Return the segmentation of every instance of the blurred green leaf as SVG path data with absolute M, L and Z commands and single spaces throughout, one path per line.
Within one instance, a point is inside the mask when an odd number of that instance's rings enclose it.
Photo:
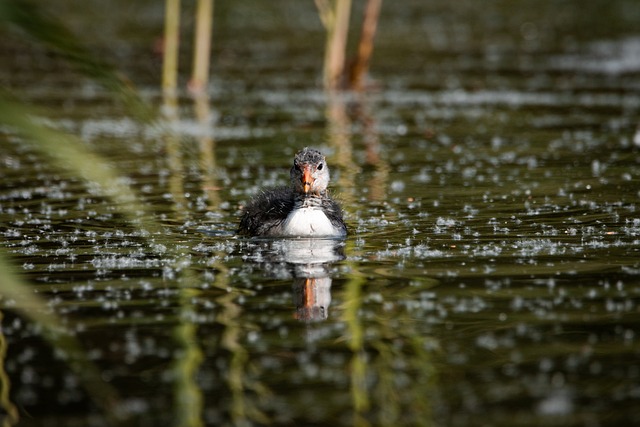
M 58 53 L 81 73 L 99 83 L 125 105 L 127 112 L 140 120 L 147 122 L 155 119 L 155 113 L 152 108 L 141 99 L 132 84 L 121 75 L 112 65 L 93 54 L 78 38 L 53 16 L 47 14 L 38 2 L 23 0 L 0 0 L 0 26 L 7 26 L 17 28 L 21 30 L 37 42 Z

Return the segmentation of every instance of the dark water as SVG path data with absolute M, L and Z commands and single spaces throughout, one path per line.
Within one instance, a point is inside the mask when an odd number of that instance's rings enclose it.
M 16 313 L 13 302 L 2 298 L 3 409 L 18 408 L 21 425 L 76 426 L 116 424 L 143 426 L 174 425 L 631 425 L 640 423 L 640 113 L 640 13 L 634 1 L 412 2 L 384 3 L 372 69 L 373 89 L 365 94 L 328 95 L 320 89 L 323 33 L 312 2 L 217 2 L 210 104 L 198 111 L 186 93 L 180 99 L 179 117 L 161 127 L 138 123 L 95 84 L 79 76 L 58 57 L 12 29 L 0 44 L 0 82 L 27 102 L 44 106 L 50 125 L 77 135 L 118 169 L 151 212 L 134 225 L 119 208 L 92 185 L 56 165 L 6 128 L 0 134 L 0 222 L 4 246 L 33 288 L 76 337 L 100 381 L 67 360 L 65 344 L 42 338 L 41 326 Z M 332 190 L 346 211 L 350 233 L 347 241 L 259 241 L 234 237 L 240 207 L 261 187 L 285 184 L 293 152 L 307 144 L 326 152 L 333 173 Z M 162 5 L 146 1 L 114 8 L 112 2 L 60 2 L 54 12 L 102 56 L 118 65 L 151 104 L 160 105 L 160 58 L 154 51 L 162 24 Z M 110 387 L 118 396 L 106 411 L 95 388 Z M 189 37 L 183 37 L 183 70 L 189 70 Z M 162 228 L 144 228 L 150 219 Z

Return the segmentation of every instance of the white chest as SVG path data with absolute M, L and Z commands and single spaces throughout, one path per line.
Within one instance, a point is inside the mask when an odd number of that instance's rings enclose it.
M 305 207 L 294 210 L 290 213 L 283 225 L 283 230 L 285 234 L 291 236 L 312 237 L 339 236 L 339 231 L 335 228 L 322 210 L 310 207 Z

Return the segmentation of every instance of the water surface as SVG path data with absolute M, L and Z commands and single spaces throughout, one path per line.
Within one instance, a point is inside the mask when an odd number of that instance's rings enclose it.
M 326 94 L 320 88 L 323 32 L 311 2 L 285 2 L 277 8 L 252 2 L 217 3 L 210 103 L 198 111 L 185 89 L 176 118 L 154 126 L 137 122 L 95 84 L 79 76 L 60 58 L 14 32 L 1 43 L 1 81 L 25 101 L 47 107 L 47 124 L 79 136 L 118 170 L 150 211 L 133 223 L 93 185 L 60 168 L 6 128 L 0 135 L 0 223 L 5 247 L 34 290 L 75 336 L 103 381 L 119 396 L 112 406 L 122 425 L 629 425 L 640 422 L 640 307 L 640 133 L 640 42 L 635 25 L 639 18 L 634 2 L 487 2 L 384 4 L 371 74 L 375 88 L 364 94 Z M 64 345 L 42 339 L 40 326 L 15 313 L 12 301 L 2 300 L 3 380 L 10 393 L 2 405 L 18 407 L 22 425 L 107 425 L 107 417 L 83 376 L 64 358 Z M 241 206 L 262 187 L 286 184 L 292 156 L 302 146 L 315 146 L 327 154 L 332 173 L 331 193 L 343 204 L 350 232 L 346 241 L 254 240 L 234 236 Z M 106 11 L 102 2 L 85 2 L 72 8 L 63 1 L 56 13 L 91 46 L 122 69 L 150 103 L 160 106 L 159 58 L 154 49 L 162 24 L 162 6 L 150 1 Z M 189 68 L 189 41 L 184 37 L 184 70 Z M 152 220 L 161 228 L 144 228 Z

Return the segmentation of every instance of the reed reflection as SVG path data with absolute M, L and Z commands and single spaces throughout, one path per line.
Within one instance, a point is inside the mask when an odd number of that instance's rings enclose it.
M 366 96 L 340 93 L 328 91 L 326 95 L 327 103 L 325 114 L 327 125 L 326 131 L 328 140 L 335 152 L 333 156 L 340 172 L 337 183 L 340 190 L 341 199 L 344 203 L 346 211 L 352 211 L 353 206 L 360 194 L 365 194 L 368 200 L 379 202 L 386 200 L 390 170 L 388 162 L 385 157 L 384 148 L 380 141 L 379 132 L 375 115 L 370 111 L 370 107 Z M 360 141 L 365 149 L 365 163 L 363 167 L 357 165 L 354 159 L 354 144 Z M 366 173 L 372 169 L 371 177 L 367 180 L 364 188 L 359 180 L 364 169 Z M 352 130 L 358 128 L 358 133 Z
M 2 329 L 0 327 L 0 391 L 0 406 L 5 414 L 2 423 L 3 426 L 12 426 L 17 424 L 20 419 L 18 409 L 17 407 L 10 398 L 11 384 L 9 377 L 6 370 L 6 359 L 8 347 L 7 341 Z M 0 309 L 0 323 L 1 325 L 4 317 L 3 312 Z

